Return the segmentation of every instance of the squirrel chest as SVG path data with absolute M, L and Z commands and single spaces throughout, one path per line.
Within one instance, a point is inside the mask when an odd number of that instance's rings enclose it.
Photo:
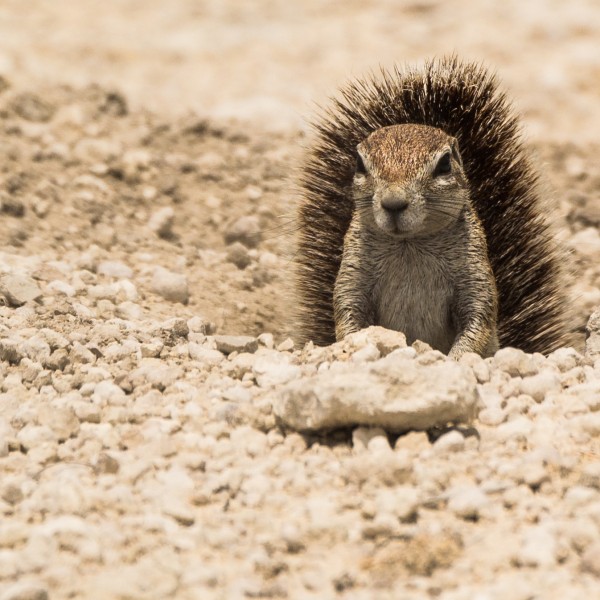
M 425 240 L 412 242 L 398 242 L 389 246 L 384 250 L 373 248 L 370 262 L 373 266 L 374 284 L 372 294 L 375 322 L 383 327 L 404 332 L 409 344 L 419 339 L 446 353 L 450 350 L 457 334 L 457 330 L 451 316 L 452 303 L 454 299 L 454 278 L 452 257 L 439 252 L 438 244 L 430 245 Z

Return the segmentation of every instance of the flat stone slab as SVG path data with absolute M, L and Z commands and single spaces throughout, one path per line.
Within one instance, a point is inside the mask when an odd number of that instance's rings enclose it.
M 0 279 L 0 294 L 5 298 L 6 302 L 9 306 L 18 307 L 30 301 L 39 299 L 42 295 L 42 293 L 36 282 L 31 278 L 27 276 L 19 274 L 5 274 Z
M 413 359 L 393 353 L 375 362 L 363 365 L 339 364 L 336 369 L 292 381 L 277 391 L 273 406 L 275 415 L 285 426 L 300 431 L 310 431 L 352 426 L 377 426 L 389 431 L 425 430 L 451 423 L 469 422 L 477 415 L 479 398 L 474 377 L 471 370 L 455 362 L 440 362 L 425 366 Z
M 255 337 L 247 336 L 221 335 L 215 335 L 214 340 L 216 344 L 217 350 L 227 355 L 235 351 L 253 353 L 258 349 L 258 341 Z

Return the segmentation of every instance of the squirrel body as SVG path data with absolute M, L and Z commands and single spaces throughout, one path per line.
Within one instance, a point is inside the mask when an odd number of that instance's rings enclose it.
M 418 339 L 457 358 L 467 350 L 490 356 L 497 350 L 497 296 L 494 278 L 488 258 L 484 231 L 472 207 L 456 140 L 435 128 L 419 125 L 398 125 L 377 130 L 357 147 L 359 167 L 353 178 L 352 191 L 355 209 L 343 246 L 343 256 L 334 287 L 333 304 L 337 339 L 373 324 L 404 332 L 409 343 Z
M 495 81 L 483 68 L 451 58 L 429 62 L 423 70 L 383 72 L 380 77 L 351 83 L 316 126 L 317 137 L 302 171 L 303 197 L 298 210 L 299 234 L 296 268 L 299 315 L 298 339 L 325 345 L 372 324 L 403 331 L 409 342 L 419 339 L 456 358 L 469 351 L 489 356 L 501 346 L 514 346 L 527 351 L 549 352 L 567 341 L 561 254 L 552 239 L 533 173 L 520 142 L 517 122 Z

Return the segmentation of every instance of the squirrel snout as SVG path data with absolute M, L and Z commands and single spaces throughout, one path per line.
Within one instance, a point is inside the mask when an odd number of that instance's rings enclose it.
M 390 195 L 381 199 L 381 207 L 391 212 L 398 214 L 404 212 L 410 203 L 405 197 L 397 195 Z

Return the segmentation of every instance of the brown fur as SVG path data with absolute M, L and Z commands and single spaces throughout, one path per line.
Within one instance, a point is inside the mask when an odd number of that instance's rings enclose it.
M 477 65 L 451 58 L 429 62 L 422 71 L 413 70 L 382 72 L 381 76 L 350 83 L 316 126 L 317 138 L 304 166 L 301 180 L 304 196 L 298 211 L 299 235 L 296 263 L 299 318 L 298 339 L 324 345 L 336 341 L 333 311 L 333 291 L 342 258 L 344 241 L 354 210 L 354 203 L 349 192 L 355 168 L 356 147 L 375 131 L 391 125 L 412 123 L 435 127 L 458 140 L 473 208 L 485 231 L 489 256 L 498 291 L 498 335 L 501 346 L 514 346 L 529 352 L 548 352 L 564 344 L 567 339 L 561 257 L 552 240 L 537 190 L 536 177 L 523 150 L 517 121 L 503 94 L 498 91 L 495 78 Z

